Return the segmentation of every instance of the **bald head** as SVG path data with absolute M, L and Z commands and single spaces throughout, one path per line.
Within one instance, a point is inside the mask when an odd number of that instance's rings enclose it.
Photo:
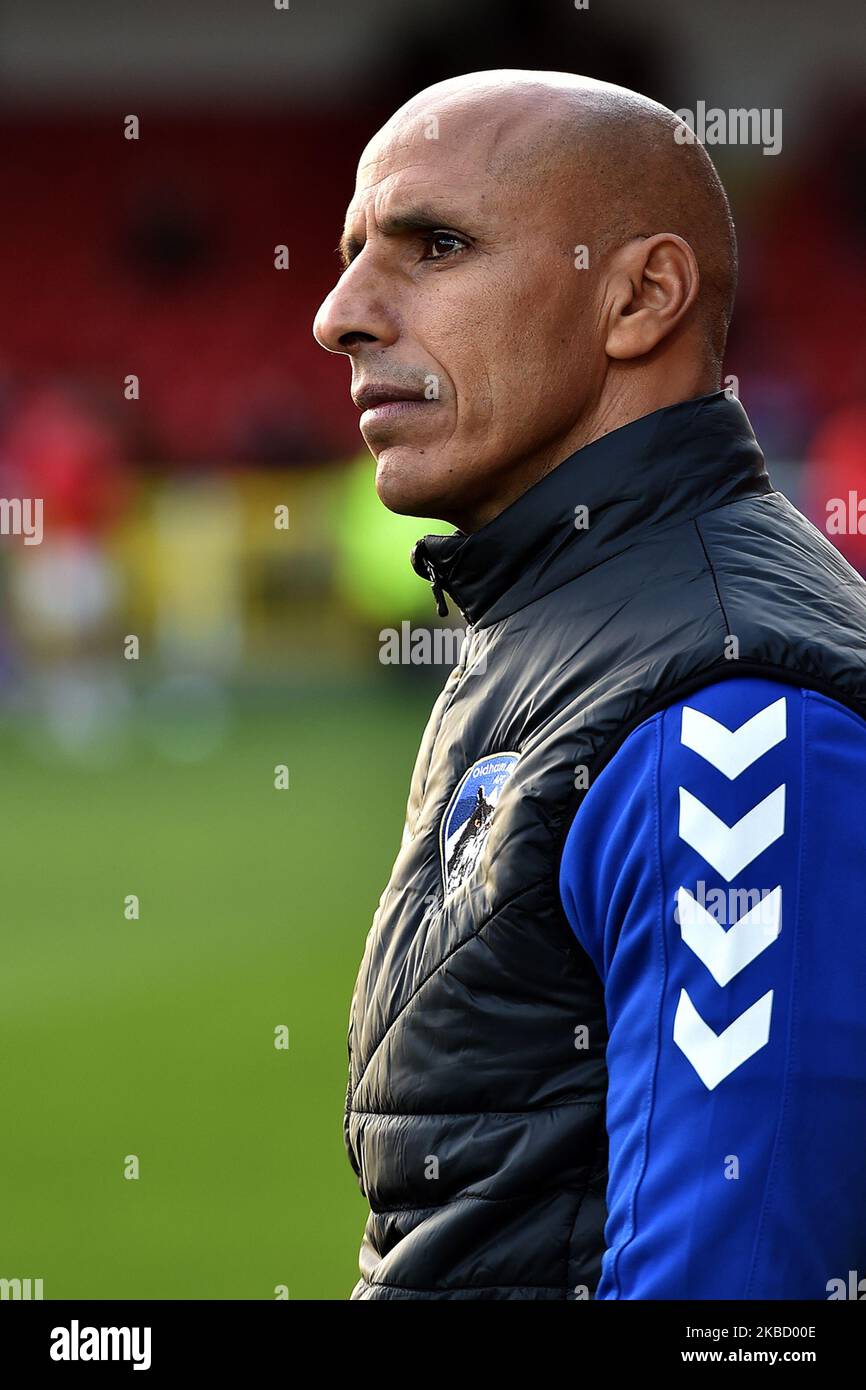
M 426 393 L 423 399 L 373 401 L 362 418 L 362 432 L 378 461 L 377 488 L 389 507 L 437 513 L 468 528 L 482 523 L 576 446 L 661 405 L 716 389 L 736 282 L 735 238 L 727 200 L 709 156 L 674 113 L 636 92 L 570 74 L 501 69 L 448 79 L 416 95 L 394 114 L 364 149 L 343 238 L 344 275 L 318 314 L 316 334 L 324 346 L 352 357 L 355 399 L 363 406 L 376 386 Z
M 667 231 L 684 238 L 695 254 L 700 276 L 697 310 L 710 351 L 719 369 L 736 291 L 737 265 L 735 232 L 727 197 L 709 154 L 672 110 L 632 90 L 570 73 L 504 69 L 458 76 L 428 87 L 401 107 L 369 143 L 361 160 L 375 162 L 383 151 L 425 122 L 441 140 L 469 138 L 485 146 L 490 176 L 508 186 L 516 197 L 571 205 L 574 225 L 585 230 L 588 248 L 600 259 L 630 239 Z

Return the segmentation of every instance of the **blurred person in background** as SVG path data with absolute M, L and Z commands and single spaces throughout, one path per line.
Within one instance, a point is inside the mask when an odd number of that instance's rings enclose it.
M 42 499 L 45 533 L 34 547 L 16 547 L 11 559 L 10 589 L 16 621 L 16 642 L 25 649 L 33 665 L 39 701 L 55 734 L 71 747 L 98 739 L 117 696 L 116 661 L 104 662 L 123 592 L 121 573 L 110 541 L 132 495 L 119 431 L 108 414 L 67 384 L 55 382 L 26 393 L 12 415 L 2 444 L 5 479 L 16 495 Z

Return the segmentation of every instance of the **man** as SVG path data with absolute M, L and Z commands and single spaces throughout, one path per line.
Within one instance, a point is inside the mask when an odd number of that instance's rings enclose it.
M 735 243 L 727 201 L 709 158 L 672 113 L 635 93 L 566 74 L 502 71 L 455 78 L 424 91 L 397 112 L 364 150 L 343 237 L 344 272 L 316 318 L 316 339 L 348 357 L 381 500 L 396 512 L 441 516 L 459 529 L 418 543 L 412 559 L 445 612 L 448 594 L 469 623 L 465 650 L 433 709 L 412 778 L 402 844 L 369 934 L 351 1008 L 345 1135 L 351 1161 L 371 1206 L 353 1298 L 826 1298 L 866 1264 L 866 937 L 861 920 L 866 891 L 866 589 L 858 576 L 771 484 L 743 408 L 717 388 L 735 284 Z

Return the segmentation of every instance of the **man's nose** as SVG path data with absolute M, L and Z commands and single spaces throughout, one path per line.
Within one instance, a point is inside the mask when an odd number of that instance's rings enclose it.
M 366 277 L 362 276 L 358 259 L 345 272 L 338 283 L 322 303 L 316 315 L 313 327 L 314 336 L 321 346 L 331 352 L 353 355 L 361 346 L 376 343 L 390 345 L 395 341 L 397 334 L 393 312 L 385 307 L 385 301 Z

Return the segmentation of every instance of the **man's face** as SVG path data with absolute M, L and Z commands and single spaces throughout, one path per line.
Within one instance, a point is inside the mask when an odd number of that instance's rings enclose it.
M 540 174 L 530 160 L 510 156 L 515 134 L 471 106 L 440 112 L 438 135 L 430 111 L 398 116 L 370 143 L 362 158 L 342 240 L 347 266 L 317 315 L 313 332 L 324 348 L 351 356 L 353 398 L 363 411 L 359 428 L 377 461 L 376 486 L 381 501 L 395 512 L 437 516 L 460 525 L 481 525 L 520 493 L 537 462 L 538 476 L 563 458 L 563 441 L 579 417 L 597 366 L 598 313 L 593 303 L 593 272 L 575 266 L 575 248 L 589 239 L 574 213 L 580 202 L 568 180 Z

